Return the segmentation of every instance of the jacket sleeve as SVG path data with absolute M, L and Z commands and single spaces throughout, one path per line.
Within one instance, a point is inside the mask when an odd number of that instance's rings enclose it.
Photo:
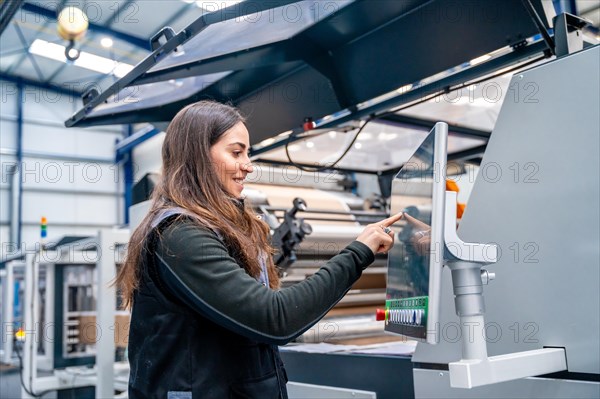
M 229 254 L 226 247 L 213 231 L 200 227 L 192 222 L 173 223 L 162 234 L 155 252 L 159 277 L 169 291 L 197 312 L 223 327 L 260 342 L 282 345 L 306 331 L 319 320 L 341 299 L 360 276 L 363 270 L 374 261 L 374 254 L 364 243 L 354 241 L 328 262 L 316 273 L 305 280 L 290 287 L 272 291 L 247 274 Z

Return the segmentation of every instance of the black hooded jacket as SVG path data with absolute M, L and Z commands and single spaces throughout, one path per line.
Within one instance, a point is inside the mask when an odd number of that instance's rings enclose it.
M 307 330 L 328 312 L 346 293 L 374 258 L 372 251 L 362 243 L 355 241 L 342 250 L 311 277 L 288 288 L 271 290 L 246 273 L 217 233 L 187 218 L 167 217 L 150 235 L 149 250 L 144 258 L 139 289 L 135 293 L 131 319 L 128 351 L 130 364 L 129 397 L 133 399 L 143 398 L 188 399 L 213 398 L 288 398 L 285 386 L 287 379 L 277 347 L 288 342 Z

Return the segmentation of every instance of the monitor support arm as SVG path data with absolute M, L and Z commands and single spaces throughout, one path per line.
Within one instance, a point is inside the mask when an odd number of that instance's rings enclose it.
M 497 259 L 497 249 L 495 245 L 463 242 L 459 238 L 456 231 L 456 192 L 446 191 L 444 232 L 445 252 L 445 263 L 451 270 L 456 312 L 460 319 L 462 338 L 462 360 L 449 364 L 450 383 L 453 388 L 468 388 L 566 370 L 566 354 L 563 348 L 547 348 L 488 357 L 485 333 L 485 309 L 483 295 L 483 284 L 487 284 L 494 276 L 481 267 L 486 264 L 495 263 Z

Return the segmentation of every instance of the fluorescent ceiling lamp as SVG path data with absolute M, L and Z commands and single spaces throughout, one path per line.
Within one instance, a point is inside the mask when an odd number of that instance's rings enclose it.
M 276 141 L 275 139 L 271 137 L 272 138 L 268 138 L 262 141 L 258 144 L 260 147 L 267 146 L 272 144 Z
M 491 56 L 486 54 L 486 55 L 481 56 L 474 59 L 470 61 L 470 65 L 473 66 L 481 63 L 491 58 Z
M 189 4 L 194 3 L 200 8 L 208 12 L 213 12 L 239 3 L 244 0 L 215 0 L 211 1 L 195 0 L 183 0 L 184 2 Z
M 111 38 L 105 37 L 101 39 L 101 45 L 105 48 L 109 48 L 113 46 L 113 41 Z
M 396 133 L 392 133 L 381 132 L 378 136 L 378 140 L 383 141 L 388 141 L 396 139 L 398 135 Z
M 38 39 L 37 39 L 30 45 L 29 51 L 31 54 L 38 55 L 58 61 L 62 62 L 66 62 L 65 51 L 65 47 L 57 44 L 48 42 Z
M 476 97 L 478 98 L 470 99 L 467 95 L 466 97 L 462 97 L 450 102 L 452 105 L 461 106 L 467 105 L 477 107 L 486 108 L 490 108 L 495 107 L 500 100 L 495 101 L 486 99 L 481 97 Z
M 401 87 L 396 90 L 399 94 L 403 94 L 407 92 L 412 89 L 412 84 L 408 84 Z
M 128 74 L 134 67 L 134 66 L 128 64 L 122 63 L 117 63 L 117 64 L 114 68 L 113 72 L 112 72 L 114 76 L 118 77 L 116 78 L 121 78 Z M 179 84 L 178 82 L 178 86 L 181 86 L 180 82 Z
M 73 65 L 104 74 L 113 74 L 120 79 L 133 69 L 133 65 L 117 62 L 113 60 L 82 51 L 78 59 L 73 62 Z M 45 41 L 37 38 L 31 45 L 29 49 L 30 53 L 65 63 L 67 62 L 65 55 L 65 46 Z
M 111 73 L 117 63 L 109 59 L 85 52 L 81 52 L 79 58 L 74 61 L 74 65 L 94 71 L 102 73 L 107 74 Z

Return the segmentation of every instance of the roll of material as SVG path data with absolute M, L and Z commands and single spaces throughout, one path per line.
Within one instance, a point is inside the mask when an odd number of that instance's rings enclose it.
M 364 227 L 356 223 L 340 222 L 336 223 L 330 222 L 326 224 L 308 221 L 312 227 L 313 231 L 310 235 L 306 236 L 304 241 L 300 245 L 297 255 L 305 256 L 309 256 L 313 255 L 317 256 L 331 256 L 337 254 L 346 246 L 356 239 L 357 236 L 363 231 Z
M 354 215 L 350 214 L 351 209 L 356 209 L 357 201 L 365 202 L 357 197 L 344 193 L 332 193 L 312 188 L 259 184 L 246 184 L 244 194 L 253 206 L 267 205 L 280 210 L 292 208 L 294 198 L 301 198 L 307 203 L 307 212 L 300 212 L 296 215 L 311 225 L 312 234 L 305 236 L 297 251 L 298 259 L 288 271 L 282 281 L 282 286 L 290 286 L 305 279 L 354 240 L 366 227 L 358 223 Z M 344 339 L 350 339 L 383 335 L 383 329 L 381 323 L 375 321 L 374 311 L 364 314 L 365 307 L 382 306 L 385 302 L 385 286 L 386 258 L 378 257 L 353 288 L 336 306 L 336 312 L 344 308 L 343 315 L 337 315 L 331 318 L 327 317 L 301 336 L 295 341 L 307 343 Z M 311 213 L 310 209 L 325 213 Z M 277 216 L 281 216 L 281 212 L 277 210 Z M 333 220 L 315 220 L 317 219 L 337 219 Z
M 296 338 L 295 342 L 308 343 L 315 343 L 332 341 L 337 340 L 364 337 L 371 337 L 379 335 L 383 335 L 382 323 L 375 321 L 374 314 L 369 316 L 362 315 L 358 315 L 325 319 L 318 323 L 309 330 L 300 336 Z
M 293 205 L 293 200 L 298 197 L 303 199 L 306 203 L 308 212 L 304 212 L 298 215 L 302 218 L 323 218 L 323 214 L 310 213 L 311 208 L 319 211 L 350 212 L 350 208 L 341 196 L 332 194 L 328 192 L 312 188 L 283 186 L 260 184 L 246 184 L 244 193 L 253 204 L 258 205 L 266 198 L 270 207 L 290 209 Z M 336 218 L 351 224 L 358 225 L 354 216 L 349 214 L 345 215 L 340 215 L 336 214 Z M 319 221 L 319 224 L 339 226 L 341 222 L 331 221 Z M 254 198 L 259 201 L 255 202 Z

